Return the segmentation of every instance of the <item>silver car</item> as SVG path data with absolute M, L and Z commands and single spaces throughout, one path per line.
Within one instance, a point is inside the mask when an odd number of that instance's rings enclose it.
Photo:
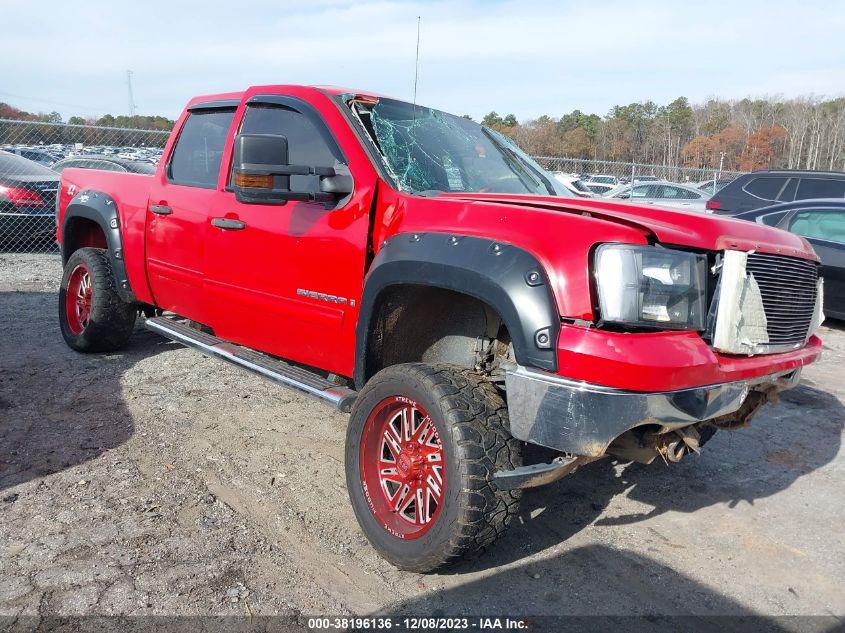
M 657 182 L 636 183 L 632 186 L 624 185 L 617 187 L 606 193 L 604 197 L 608 198 L 628 200 L 639 203 L 657 205 L 665 207 L 696 211 L 706 212 L 705 204 L 711 195 L 696 188 L 666 181 Z

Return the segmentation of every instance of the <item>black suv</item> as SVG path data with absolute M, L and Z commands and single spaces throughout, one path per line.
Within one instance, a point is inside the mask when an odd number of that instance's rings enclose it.
M 731 215 L 768 206 L 778 202 L 791 202 L 797 200 L 825 198 L 845 198 L 845 172 L 832 172 L 793 170 L 764 170 L 741 175 L 718 191 L 706 202 L 708 211 L 718 214 Z

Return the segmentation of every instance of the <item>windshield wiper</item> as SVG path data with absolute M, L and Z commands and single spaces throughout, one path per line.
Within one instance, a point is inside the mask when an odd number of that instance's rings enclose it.
M 509 164 L 514 165 L 530 178 L 529 169 L 541 182 L 534 182 L 535 187 L 542 184 L 549 195 L 556 196 L 557 194 L 553 186 L 546 176 L 531 165 L 527 163 L 511 148 L 497 139 L 495 134 L 486 127 L 482 126 L 482 131 L 495 146 L 503 153 L 505 157 L 510 159 Z

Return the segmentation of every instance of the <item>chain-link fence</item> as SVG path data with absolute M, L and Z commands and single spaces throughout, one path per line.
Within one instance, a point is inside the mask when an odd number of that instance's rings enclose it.
M 0 252 L 48 252 L 56 250 L 56 206 L 60 172 L 66 168 L 92 168 L 124 172 L 153 173 L 170 131 L 64 124 L 0 119 Z
M 67 167 L 101 169 L 124 172 L 153 173 L 170 131 L 66 124 L 0 119 L 0 251 L 50 252 L 56 250 L 56 204 L 60 172 Z M 740 172 L 698 169 L 683 167 L 545 156 L 535 157 L 549 171 L 579 177 L 583 180 L 617 183 L 656 179 L 688 184 L 721 184 L 736 177 Z
M 585 180 L 598 176 L 609 176 L 625 182 L 636 180 L 651 180 L 655 179 L 690 185 L 701 184 L 715 180 L 719 181 L 732 180 L 743 173 L 735 171 L 693 168 L 667 165 L 659 165 L 547 156 L 533 157 L 545 168 L 552 172 L 576 175 Z

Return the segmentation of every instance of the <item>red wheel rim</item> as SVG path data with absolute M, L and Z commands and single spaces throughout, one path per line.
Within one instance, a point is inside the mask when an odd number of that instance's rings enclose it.
M 421 537 L 434 525 L 440 513 L 445 485 L 445 463 L 442 445 L 436 429 L 430 417 L 416 402 L 402 396 L 392 396 L 381 401 L 370 414 L 365 425 L 361 443 L 360 472 L 365 497 L 374 515 L 384 529 L 398 538 L 413 539 Z
M 89 270 L 84 264 L 79 264 L 72 271 L 69 279 L 65 297 L 65 307 L 67 324 L 72 334 L 80 335 L 88 325 L 91 313 L 92 297 L 92 288 Z

